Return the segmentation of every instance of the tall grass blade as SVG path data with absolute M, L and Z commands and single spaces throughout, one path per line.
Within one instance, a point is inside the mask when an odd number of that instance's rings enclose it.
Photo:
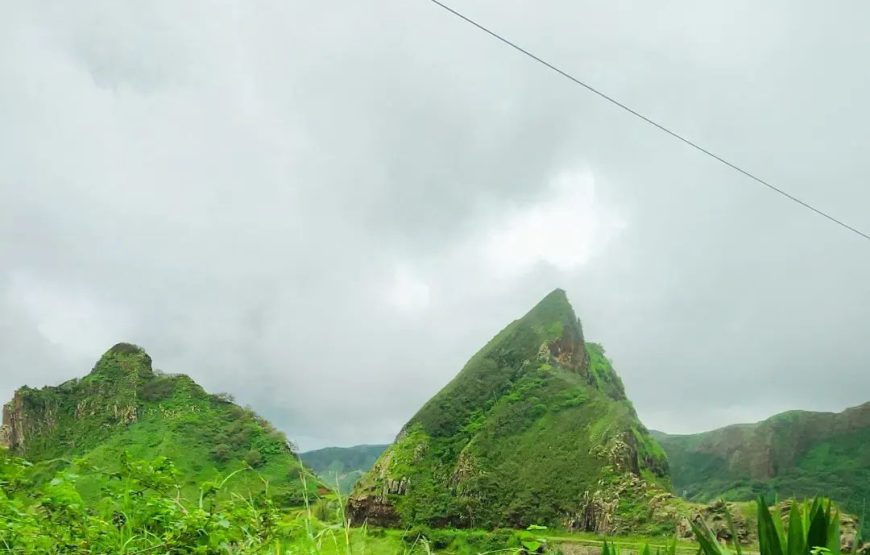
M 740 539 L 737 533 L 736 527 L 735 527 L 732 516 L 726 504 L 725 507 L 725 513 L 726 519 L 733 541 L 735 550 L 737 555 L 743 555 L 742 549 L 740 543 Z

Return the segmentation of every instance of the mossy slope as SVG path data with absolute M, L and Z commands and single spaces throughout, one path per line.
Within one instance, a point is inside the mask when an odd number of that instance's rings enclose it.
M 657 494 L 668 497 L 668 465 L 663 451 L 639 420 L 601 346 L 584 342 L 582 328 L 563 290 L 555 290 L 522 318 L 511 323 L 478 352 L 451 382 L 421 408 L 371 470 L 358 483 L 348 503 L 350 516 L 358 523 L 472 527 L 523 527 L 533 523 L 596 530 L 624 528 L 616 513 L 631 514 L 637 525 L 652 524 L 648 500 Z M 606 492 L 625 491 L 617 499 L 618 507 L 601 507 Z
M 209 395 L 187 375 L 164 375 L 152 370 L 150 357 L 139 347 L 122 342 L 106 352 L 87 376 L 66 382 L 60 386 L 35 389 L 25 387 L 17 391 L 12 401 L 5 406 L 2 438 L 14 454 L 35 462 L 55 466 L 71 464 L 74 459 L 79 469 L 90 465 L 109 470 L 118 466 L 125 452 L 137 459 L 168 458 L 175 464 L 183 494 L 195 496 L 203 484 L 210 480 L 218 480 L 236 470 L 251 468 L 257 472 L 242 472 L 234 477 L 230 491 L 258 494 L 268 489 L 270 496 L 280 504 L 293 505 L 302 502 L 302 466 L 284 435 L 250 410 L 236 406 L 227 395 Z M 98 496 L 101 485 L 84 475 L 78 483 L 83 495 Z
M 670 459 L 675 491 L 691 500 L 708 501 L 719 498 L 730 500 L 749 500 L 762 493 L 769 499 L 791 497 L 828 496 L 837 501 L 847 510 L 860 515 L 870 503 L 870 402 L 836 414 L 801 411 L 789 411 L 755 424 L 734 425 L 704 433 L 687 435 L 656 434 Z

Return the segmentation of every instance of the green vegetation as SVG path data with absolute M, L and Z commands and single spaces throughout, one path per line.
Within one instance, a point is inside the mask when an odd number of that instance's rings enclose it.
M 202 554 L 480 554 L 581 553 L 669 555 L 698 549 L 686 541 L 696 536 L 705 555 L 729 555 L 728 544 L 740 555 L 744 546 L 763 555 L 840 555 L 841 547 L 862 546 L 863 522 L 839 512 L 829 500 L 775 503 L 779 497 L 825 490 L 864 518 L 870 474 L 870 404 L 835 415 L 792 411 L 762 422 L 691 436 L 659 436 L 665 448 L 640 422 L 602 346 L 587 342 L 563 291 L 554 291 L 522 319 L 511 323 L 470 360 L 463 370 L 408 422 L 393 445 L 322 449 L 301 456 L 320 478 L 303 466 L 286 437 L 249 409 L 238 407 L 228 394 L 210 395 L 187 376 L 156 373 L 146 352 L 131 344 L 119 344 L 106 352 L 88 376 L 44 389 L 21 388 L 4 410 L 0 452 L 0 553 Z M 727 498 L 702 506 L 671 494 L 668 456 L 674 467 L 677 490 L 695 499 L 710 499 L 719 491 Z M 345 504 L 342 495 L 368 467 Z M 757 503 L 728 502 L 754 495 Z
M 74 457 L 84 465 L 103 469 L 107 472 L 119 472 L 122 455 L 127 454 L 134 459 L 149 460 L 164 457 L 172 461 L 181 485 L 180 494 L 189 499 L 197 498 L 201 485 L 238 470 L 254 466 L 259 474 L 242 473 L 232 481 L 226 491 L 260 492 L 264 490 L 263 477 L 270 485 L 270 497 L 280 506 L 300 506 L 304 498 L 299 476 L 303 468 L 285 436 L 252 411 L 235 405 L 227 395 L 209 395 L 189 377 L 182 375 L 163 375 L 152 370 L 150 357 L 139 347 L 119 343 L 103 356 L 90 374 L 81 379 L 68 381 L 60 386 L 40 389 L 21 388 L 6 408 L 10 447 L 13 453 L 45 468 L 46 479 L 54 472 L 69 467 Z M 101 497 L 100 482 L 85 474 L 76 480 L 76 488 L 87 501 Z M 310 488 L 319 487 L 313 479 Z
M 523 554 L 544 552 L 556 555 L 569 546 L 599 546 L 600 538 L 560 534 L 537 525 L 524 530 L 461 530 L 417 528 L 404 530 L 351 528 L 344 517 L 342 497 L 331 494 L 305 496 L 302 508 L 282 509 L 273 502 L 267 488 L 259 494 L 242 495 L 231 484 L 247 473 L 266 483 L 254 469 L 243 469 L 202 485 L 194 500 L 178 495 L 182 485 L 178 469 L 168 459 L 138 460 L 122 455 L 114 472 L 96 468 L 78 460 L 44 481 L 44 468 L 0 451 L 0 552 L 24 554 L 107 554 L 130 555 L 146 553 L 173 554 L 387 555 L 473 555 L 485 553 Z M 90 501 L 81 495 L 76 483 L 85 477 L 100 484 L 102 498 Z M 305 490 L 306 474 L 299 476 Z
M 700 434 L 676 436 L 660 434 L 656 436 L 669 457 L 675 491 L 691 500 L 705 502 L 720 498 L 728 500 L 749 500 L 761 495 L 769 502 L 786 497 L 807 497 L 825 495 L 839 502 L 847 511 L 860 515 L 870 495 L 870 403 L 837 414 L 790 411 L 756 424 L 732 426 Z
M 840 517 L 830 500 L 821 497 L 801 502 L 791 502 L 785 521 L 779 512 L 771 512 L 765 500 L 760 497 L 757 502 L 758 548 L 760 555 L 800 555 L 817 554 L 841 555 Z M 705 555 L 730 555 L 730 551 L 719 542 L 715 534 L 703 523 L 693 522 L 693 530 Z M 736 555 L 743 555 L 740 543 L 735 543 Z
M 388 446 L 384 445 L 360 445 L 346 448 L 336 447 L 330 447 L 298 454 L 304 464 L 314 471 L 323 482 L 331 487 L 335 487 L 343 494 L 349 493 L 355 484 L 364 473 L 368 471 Z
M 646 501 L 665 492 L 669 485 L 667 457 L 641 424 L 601 346 L 584 342 L 581 326 L 563 291 L 556 289 L 520 320 L 512 322 L 472 358 L 459 374 L 406 424 L 398 439 L 359 482 L 348 503 L 353 522 L 470 528 L 525 527 L 535 524 L 601 531 L 673 532 L 675 519 L 659 520 Z M 621 496 L 626 501 L 614 508 L 607 507 L 606 492 L 628 488 L 630 480 L 632 493 Z M 607 518 L 590 520 L 589 513 L 611 511 Z M 600 494 L 590 499 L 586 492 Z

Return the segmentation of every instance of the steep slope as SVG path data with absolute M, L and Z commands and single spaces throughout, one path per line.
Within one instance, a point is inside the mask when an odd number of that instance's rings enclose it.
M 678 502 L 665 492 L 669 484 L 668 464 L 663 451 L 639 421 L 600 345 L 585 343 L 581 326 L 563 290 L 555 290 L 522 318 L 511 323 L 469 360 L 459 374 L 435 396 L 403 427 L 395 442 L 358 483 L 348 503 L 348 512 L 354 522 L 368 521 L 380 525 L 415 524 L 468 527 L 525 526 L 535 523 L 609 532 L 673 530 Z
M 6 445 L 14 454 L 35 462 L 54 461 L 53 465 L 66 464 L 75 457 L 79 466 L 90 465 L 109 470 L 117 467 L 125 453 L 136 459 L 151 459 L 159 456 L 168 457 L 175 465 L 183 492 L 194 497 L 206 481 L 219 479 L 238 469 L 254 468 L 256 472 L 241 472 L 230 482 L 237 491 L 257 494 L 265 489 L 262 478 L 268 481 L 270 495 L 281 504 L 294 505 L 302 501 L 301 465 L 284 435 L 251 411 L 233 404 L 227 396 L 210 395 L 186 375 L 164 375 L 152 370 L 151 358 L 139 347 L 121 342 L 106 352 L 87 376 L 69 381 L 59 386 L 39 389 L 21 388 L 4 408 L 0 444 Z M 100 484 L 83 475 L 78 485 L 84 495 L 98 496 Z
M 691 500 L 708 501 L 721 497 L 730 500 L 747 500 L 764 493 L 768 498 L 797 496 L 826 495 L 838 501 L 848 510 L 861 515 L 866 501 L 870 506 L 870 402 L 838 413 L 824 413 L 801 411 L 789 411 L 755 424 L 734 425 L 708 432 L 690 435 L 676 435 L 656 434 L 670 461 L 675 491 Z
M 337 487 L 341 493 L 348 494 L 362 475 L 368 471 L 388 446 L 384 445 L 358 445 L 351 447 L 331 447 L 300 453 L 299 456 L 303 463 L 315 472 L 324 483 L 332 487 Z

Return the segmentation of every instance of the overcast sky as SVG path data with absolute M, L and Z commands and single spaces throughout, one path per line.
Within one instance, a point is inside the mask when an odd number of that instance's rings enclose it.
M 19 385 L 43 386 L 86 374 L 104 351 L 120 340 L 141 344 L 163 371 L 187 373 L 211 391 L 227 391 L 264 414 L 304 448 L 390 441 L 404 422 L 494 334 L 557 286 L 566 289 L 589 338 L 604 344 L 645 424 L 668 432 L 690 432 L 762 418 L 786 409 L 840 410 L 870 399 L 870 244 L 682 145 L 517 54 L 425 0 L 227 2 L 0 2 L 0 398 L 8 399 Z M 856 1 L 830 5 L 814 2 L 620 2 L 453 0 L 451 4 L 620 100 L 866 231 L 870 228 L 869 3 Z

